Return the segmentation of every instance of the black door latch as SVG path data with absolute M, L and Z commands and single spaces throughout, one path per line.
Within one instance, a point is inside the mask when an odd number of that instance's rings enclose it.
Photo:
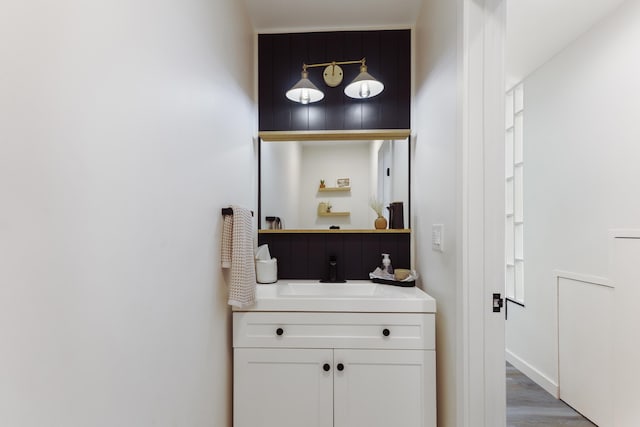
M 504 305 L 504 299 L 502 298 L 500 293 L 494 293 L 493 296 L 493 313 L 497 313 L 501 312 L 501 309 Z

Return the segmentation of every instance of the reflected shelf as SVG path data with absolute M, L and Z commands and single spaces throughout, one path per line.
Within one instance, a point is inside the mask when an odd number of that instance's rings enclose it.
M 318 190 L 320 192 L 347 192 L 351 191 L 351 187 L 319 187 Z
M 350 212 L 320 212 L 319 211 L 318 216 L 325 217 L 339 217 L 350 216 Z

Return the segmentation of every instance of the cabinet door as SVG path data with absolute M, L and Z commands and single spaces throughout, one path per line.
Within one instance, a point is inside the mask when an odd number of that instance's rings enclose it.
M 332 349 L 284 349 L 238 348 L 234 350 L 234 427 L 333 427 L 333 366 Z M 325 372 L 325 363 L 329 369 Z
M 413 427 L 436 427 L 435 370 L 435 352 L 422 350 L 336 350 L 334 352 L 334 395 L 335 427 L 388 427 L 392 426 Z

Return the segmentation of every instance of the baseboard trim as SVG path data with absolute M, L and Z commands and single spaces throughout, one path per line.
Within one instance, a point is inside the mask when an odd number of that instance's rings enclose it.
M 506 360 L 511 364 L 557 399 L 559 399 L 559 387 L 557 383 L 553 381 L 522 359 L 507 349 L 506 352 Z

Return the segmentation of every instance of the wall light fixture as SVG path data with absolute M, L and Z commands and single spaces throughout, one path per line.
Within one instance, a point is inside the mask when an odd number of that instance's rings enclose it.
M 326 67 L 323 73 L 323 78 L 328 87 L 336 87 L 340 85 L 343 79 L 343 71 L 340 65 L 360 64 L 360 73 L 350 84 L 345 87 L 344 92 L 348 97 L 359 99 L 364 99 L 373 97 L 381 93 L 384 89 L 384 84 L 376 79 L 368 73 L 366 63 L 366 58 L 350 61 L 334 61 L 325 63 L 307 64 L 303 64 L 302 68 L 301 79 L 290 89 L 286 93 L 286 97 L 292 101 L 307 104 L 319 101 L 324 98 L 324 93 L 309 80 L 307 68 Z

